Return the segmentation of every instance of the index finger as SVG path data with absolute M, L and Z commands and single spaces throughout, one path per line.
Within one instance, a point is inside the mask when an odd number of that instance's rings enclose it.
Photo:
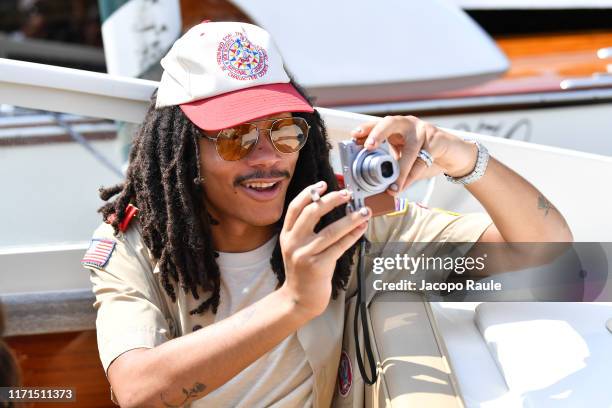
M 311 191 L 314 191 L 320 195 L 327 189 L 327 183 L 324 181 L 320 181 L 302 190 L 291 202 L 288 207 L 284 222 L 284 228 L 289 230 L 292 229 L 300 213 L 303 211 L 304 207 L 312 202 Z
M 362 124 L 357 127 L 351 131 L 351 135 L 354 139 L 359 140 L 364 140 L 369 134 L 379 121 L 371 121 Z
M 396 147 L 398 151 L 401 151 L 409 135 L 415 131 L 414 126 L 406 117 L 397 117 L 387 116 L 377 123 L 370 131 L 364 144 L 365 148 L 369 150 L 373 150 L 379 147 L 384 142 L 388 140 L 391 145 Z

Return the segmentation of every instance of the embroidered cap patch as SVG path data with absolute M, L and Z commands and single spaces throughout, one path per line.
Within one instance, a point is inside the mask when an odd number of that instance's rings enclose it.
M 115 247 L 116 242 L 112 240 L 102 239 L 91 239 L 90 245 L 83 258 L 81 262 L 84 266 L 104 267 L 107 263 Z
M 238 32 L 226 35 L 218 46 L 217 55 L 217 62 L 220 66 L 222 70 L 226 71 L 229 76 L 235 79 L 241 80 L 256 79 L 265 75 L 268 70 L 268 57 L 266 51 L 261 47 L 252 43 L 243 33 Z
M 341 397 L 346 397 L 349 393 L 351 389 L 352 383 L 352 369 L 351 362 L 349 356 L 346 351 L 343 350 L 341 354 L 339 367 L 338 372 L 338 390 Z

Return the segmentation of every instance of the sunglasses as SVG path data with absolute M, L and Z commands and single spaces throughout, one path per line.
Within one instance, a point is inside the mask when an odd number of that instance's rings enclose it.
M 250 122 L 246 122 L 236 126 L 219 131 L 217 137 L 211 137 L 203 133 L 201 134 L 208 139 L 215 142 L 217 152 L 221 159 L 228 161 L 236 161 L 245 157 L 254 149 L 257 144 L 261 130 L 267 130 L 272 144 L 277 151 L 284 154 L 296 153 L 305 145 L 308 135 L 310 127 L 305 119 L 300 117 L 289 117 L 291 118 L 268 119 Z M 268 127 L 258 127 L 257 123 L 272 122 Z

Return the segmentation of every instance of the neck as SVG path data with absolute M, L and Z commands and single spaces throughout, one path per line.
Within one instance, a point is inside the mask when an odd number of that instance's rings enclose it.
M 256 226 L 248 225 L 244 223 L 236 221 L 236 222 L 219 220 L 219 224 L 215 225 L 211 225 L 212 234 L 215 250 L 221 252 L 238 253 L 251 251 L 261 246 L 271 239 L 274 234 L 274 225 L 264 226 Z

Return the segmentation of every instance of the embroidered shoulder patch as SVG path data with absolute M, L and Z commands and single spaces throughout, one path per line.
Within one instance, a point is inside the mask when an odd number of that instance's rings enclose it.
M 351 389 L 352 383 L 352 367 L 350 359 L 348 353 L 342 349 L 339 366 L 338 373 L 338 390 L 341 397 L 347 397 Z
M 432 210 L 439 212 L 445 213 L 454 216 L 459 216 L 462 214 L 455 212 L 439 208 L 435 208 Z
M 116 245 L 116 241 L 105 239 L 91 239 L 90 245 L 83 258 L 81 262 L 83 266 L 92 266 L 100 268 L 105 266 L 108 262 Z
M 395 211 L 387 214 L 387 216 L 394 216 L 401 215 L 406 213 L 408 209 L 408 200 L 405 198 L 397 198 L 395 201 Z

